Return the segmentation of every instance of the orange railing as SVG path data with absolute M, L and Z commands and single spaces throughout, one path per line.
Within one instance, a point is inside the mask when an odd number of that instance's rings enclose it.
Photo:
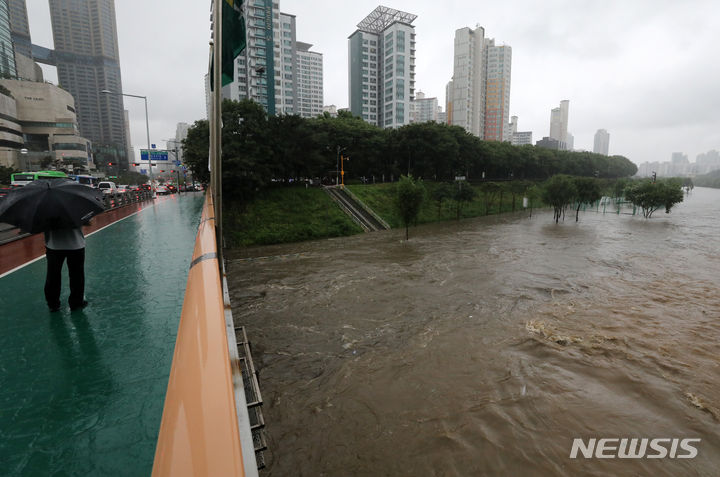
M 236 401 L 236 390 L 233 385 L 233 376 L 237 382 L 238 364 L 232 362 L 229 347 L 225 304 L 218 260 L 212 197 L 208 190 L 190 268 L 155 456 L 152 476 L 245 476 L 244 466 L 255 461 L 254 457 L 243 459 Z M 230 342 L 235 343 L 234 334 Z

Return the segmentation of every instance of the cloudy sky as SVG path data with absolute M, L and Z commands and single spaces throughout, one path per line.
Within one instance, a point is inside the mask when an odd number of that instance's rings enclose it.
M 594 132 L 602 127 L 610 132 L 610 153 L 624 155 L 638 164 L 647 161 L 667 161 L 675 150 L 687 154 L 692 162 L 699 153 L 720 148 L 720 4 L 715 0 L 516 0 L 509 2 L 485 2 L 466 0 L 386 0 L 382 5 L 416 14 L 417 52 L 416 88 L 445 104 L 445 86 L 452 76 L 454 32 L 457 28 L 483 26 L 487 36 L 513 48 L 510 114 L 519 117 L 519 131 L 533 131 L 533 141 L 549 134 L 550 110 L 565 98 L 570 101 L 569 130 L 575 137 L 575 148 L 592 150 Z M 174 137 L 176 124 L 205 118 L 204 75 L 207 70 L 210 0 L 115 0 L 124 92 L 148 96 L 151 141 L 162 148 L 163 140 Z M 356 29 L 356 25 L 379 4 L 375 1 L 305 0 L 280 0 L 281 11 L 297 16 L 297 40 L 313 44 L 313 50 L 324 54 L 325 103 L 347 108 L 347 37 Z M 52 47 L 48 2 L 44 0 L 27 0 L 33 43 Z M 130 113 L 132 145 L 146 147 L 143 100 L 124 99 Z M 47 69 L 48 79 L 55 80 L 57 74 Z

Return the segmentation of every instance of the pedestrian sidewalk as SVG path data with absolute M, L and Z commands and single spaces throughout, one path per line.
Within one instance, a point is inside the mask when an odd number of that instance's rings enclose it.
M 71 313 L 67 305 L 68 289 L 67 268 L 63 269 L 62 309 L 57 313 L 50 313 L 44 301 L 43 289 L 46 263 L 43 258 L 0 278 L 0 389 L 0 461 L 3 475 L 98 475 L 129 476 L 150 475 L 188 272 L 204 198 L 201 193 L 173 194 L 88 236 L 86 251 L 86 296 L 90 303 L 84 310 Z

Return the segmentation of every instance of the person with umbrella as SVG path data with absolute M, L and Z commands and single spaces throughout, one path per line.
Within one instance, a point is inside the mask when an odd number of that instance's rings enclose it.
M 39 179 L 23 187 L 13 190 L 0 204 L 0 221 L 18 226 L 22 231 L 33 233 L 45 232 L 47 271 L 44 292 L 47 304 L 51 312 L 60 311 L 61 275 L 63 264 L 67 259 L 70 285 L 70 295 L 68 301 L 71 310 L 83 309 L 88 303 L 84 296 L 84 274 L 85 238 L 82 231 L 82 225 L 104 209 L 102 192 L 68 179 L 59 179 L 47 180 Z

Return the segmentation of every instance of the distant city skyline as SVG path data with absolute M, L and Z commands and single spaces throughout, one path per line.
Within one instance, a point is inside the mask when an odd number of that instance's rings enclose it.
M 510 114 L 519 117 L 523 131 L 532 131 L 536 139 L 548 135 L 548 112 L 563 98 L 572 101 L 571 126 L 576 149 L 592 150 L 595 131 L 602 127 L 613 133 L 609 154 L 622 154 L 639 164 L 646 161 L 669 160 L 673 151 L 684 151 L 690 158 L 720 147 L 720 93 L 713 78 L 720 77 L 720 64 L 714 61 L 717 31 L 714 25 L 720 6 L 709 0 L 697 0 L 683 4 L 645 0 L 592 3 L 557 0 L 541 4 L 527 0 L 510 3 L 458 1 L 448 4 L 419 0 L 400 0 L 382 4 L 418 15 L 414 23 L 417 35 L 416 88 L 445 104 L 445 86 L 452 75 L 453 34 L 459 28 L 480 25 L 513 48 L 513 78 Z M 123 85 L 128 93 L 148 95 L 151 141 L 172 137 L 178 121 L 190 122 L 205 117 L 204 80 L 208 64 L 209 2 L 178 0 L 170 10 L 163 4 L 141 0 L 123 0 L 116 5 Z M 281 11 L 297 17 L 297 37 L 323 54 L 325 105 L 348 106 L 347 38 L 361 19 L 381 2 L 367 1 L 344 4 L 340 11 L 328 0 L 281 0 Z M 33 42 L 51 48 L 53 44 L 46 0 L 27 2 Z M 127 103 L 134 142 L 145 135 L 143 106 Z

